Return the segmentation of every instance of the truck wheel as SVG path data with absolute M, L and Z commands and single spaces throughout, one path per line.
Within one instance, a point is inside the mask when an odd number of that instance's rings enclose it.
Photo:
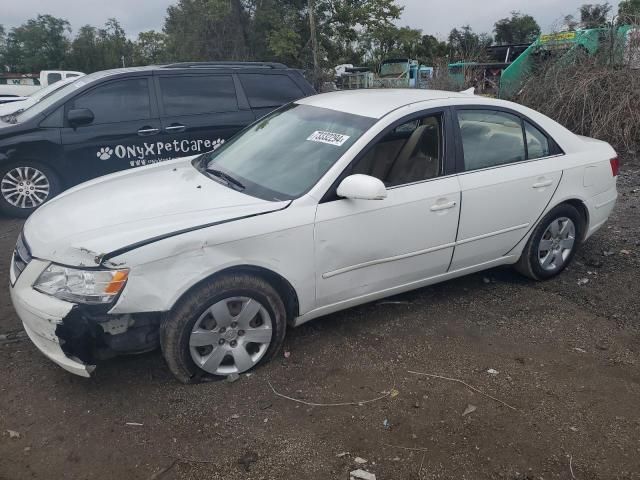
M 40 164 L 28 162 L 4 166 L 0 166 L 0 212 L 13 217 L 27 217 L 40 206 L 60 192 L 61 188 L 60 182 L 56 174 L 49 168 Z
M 286 328 L 286 311 L 282 300 L 274 288 L 262 278 L 245 274 L 229 274 L 204 283 L 183 297 L 167 316 L 161 325 L 160 340 L 164 357 L 171 371 L 178 380 L 184 383 L 196 383 L 208 378 L 222 377 L 245 372 L 271 359 L 283 345 Z
M 534 230 L 516 266 L 517 270 L 522 274 L 534 280 L 547 280 L 560 274 L 571 262 L 583 237 L 586 222 L 576 208 L 568 204 L 561 204 L 550 211 L 539 223 Z

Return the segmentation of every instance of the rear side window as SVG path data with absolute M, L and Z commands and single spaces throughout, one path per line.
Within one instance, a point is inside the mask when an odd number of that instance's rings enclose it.
M 465 171 L 470 171 L 522 161 L 526 159 L 526 153 L 521 120 L 516 115 L 490 110 L 463 110 L 458 112 L 458 118 L 463 146 Z
M 73 108 L 88 108 L 95 114 L 93 124 L 102 124 L 147 119 L 151 117 L 149 87 L 147 78 L 137 78 L 139 79 L 122 80 L 107 83 L 96 88 L 78 98 L 73 101 Z
M 231 76 L 199 75 L 195 76 L 169 76 L 160 78 L 161 96 L 165 115 L 172 116 L 212 113 L 234 112 L 238 110 L 238 106 L 234 82 Z
M 524 122 L 525 128 L 525 132 L 527 144 L 528 156 L 529 159 L 535 159 L 549 156 L 551 151 L 548 138 L 538 129 L 526 121 Z
M 303 92 L 290 77 L 285 75 L 273 74 L 266 75 L 262 74 L 243 74 L 239 76 L 247 97 L 251 108 L 260 108 L 277 107 L 306 96 Z

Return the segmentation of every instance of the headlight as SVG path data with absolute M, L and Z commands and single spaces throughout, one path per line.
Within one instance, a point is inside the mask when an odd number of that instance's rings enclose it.
M 64 300 L 77 303 L 92 304 L 108 304 L 123 290 L 127 280 L 129 271 L 125 269 L 121 270 L 83 270 L 51 264 L 39 277 L 33 287 L 36 291 Z

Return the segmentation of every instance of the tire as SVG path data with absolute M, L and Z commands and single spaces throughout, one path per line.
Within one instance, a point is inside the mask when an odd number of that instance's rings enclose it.
M 282 299 L 271 285 L 260 277 L 246 274 L 230 274 L 204 282 L 185 295 L 167 315 L 160 326 L 160 341 L 163 355 L 171 372 L 181 383 L 197 383 L 247 371 L 270 360 L 282 347 L 286 331 L 286 310 Z
M 26 218 L 38 208 L 61 192 L 60 180 L 53 170 L 46 166 L 35 162 L 24 161 L 0 167 L 0 212 L 11 217 Z
M 523 275 L 538 281 L 550 279 L 560 274 L 571 262 L 584 236 L 585 226 L 585 220 L 577 209 L 569 204 L 560 204 L 543 217 L 534 230 L 515 268 Z

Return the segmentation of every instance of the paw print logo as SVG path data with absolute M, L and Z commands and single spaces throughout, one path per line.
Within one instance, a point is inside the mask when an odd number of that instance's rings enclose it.
M 223 139 L 218 139 L 212 142 L 212 150 L 214 151 L 221 147 L 225 142 L 225 140 Z
M 107 147 L 103 147 L 97 152 L 97 156 L 99 159 L 104 161 L 110 159 L 113 154 L 113 150 L 111 148 Z

